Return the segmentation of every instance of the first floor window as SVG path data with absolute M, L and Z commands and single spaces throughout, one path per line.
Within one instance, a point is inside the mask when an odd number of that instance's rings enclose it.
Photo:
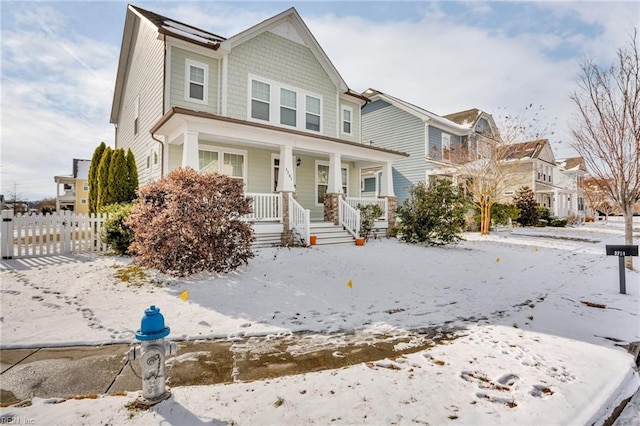
M 321 104 L 320 99 L 312 96 L 306 95 L 306 124 L 305 129 L 315 131 L 320 131 L 320 118 Z
M 224 153 L 224 162 L 223 173 L 229 176 L 240 179 L 244 178 L 244 155 L 238 154 Z
M 214 151 L 199 150 L 199 168 L 200 172 L 207 173 L 218 173 L 218 152 Z
M 251 99 L 251 118 L 269 121 L 270 119 L 270 85 L 256 80 L 252 80 Z
M 317 190 L 317 204 L 323 204 L 327 193 L 328 188 L 329 174 L 329 165 L 319 164 L 318 163 L 316 172 Z M 347 167 L 341 167 L 342 190 L 345 195 L 347 194 Z
M 208 147 L 208 149 L 201 149 L 198 151 L 199 161 L 199 171 L 203 173 L 215 173 L 224 174 L 231 177 L 241 179 L 245 179 L 245 153 L 227 152 L 225 148 L 213 147 Z

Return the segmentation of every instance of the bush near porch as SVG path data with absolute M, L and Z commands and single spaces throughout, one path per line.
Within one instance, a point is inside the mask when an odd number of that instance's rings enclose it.
M 153 268 L 177 276 L 184 276 L 203 271 L 227 272 L 235 269 L 253 257 L 251 246 L 254 236 L 250 225 L 241 220 L 242 216 L 251 212 L 250 201 L 244 195 L 242 181 L 220 174 L 202 174 L 190 168 L 174 170 L 161 180 L 141 188 L 138 193 L 138 199 L 134 202 L 127 224 L 134 230 L 134 241 L 130 247 L 136 261 L 144 267 Z

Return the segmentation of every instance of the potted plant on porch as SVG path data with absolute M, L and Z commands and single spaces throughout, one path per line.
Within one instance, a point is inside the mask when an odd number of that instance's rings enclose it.
M 378 204 L 373 204 L 363 205 L 359 204 L 357 207 L 360 212 L 360 219 L 359 238 L 356 238 L 356 245 L 363 245 L 368 239 L 372 232 L 374 228 L 374 224 L 375 220 L 383 214 L 382 210 Z

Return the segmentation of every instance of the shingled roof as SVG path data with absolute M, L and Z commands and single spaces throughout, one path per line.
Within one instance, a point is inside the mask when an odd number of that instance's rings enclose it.
M 502 160 L 519 160 L 527 158 L 538 158 L 548 141 L 547 139 L 541 139 L 507 145 L 502 155 Z
M 135 11 L 155 25 L 158 29 L 158 33 L 172 36 L 176 38 L 195 43 L 217 50 L 222 42 L 226 40 L 226 38 L 175 20 L 141 8 L 137 6 L 129 5 Z
M 462 126 L 468 127 L 472 127 L 476 122 L 482 113 L 482 111 L 476 108 L 474 108 L 467 110 L 453 113 L 443 116 L 443 117 L 458 124 Z
M 571 157 L 573 158 L 569 158 L 558 160 L 557 162 L 558 164 L 562 164 L 565 170 L 581 169 L 586 171 L 586 168 L 583 157 Z

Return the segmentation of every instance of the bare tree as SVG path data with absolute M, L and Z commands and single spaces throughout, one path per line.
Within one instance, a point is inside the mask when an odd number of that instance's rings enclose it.
M 577 91 L 570 96 L 577 108 L 577 116 L 571 127 L 572 140 L 571 145 L 583 158 L 592 175 L 600 187 L 623 215 L 625 223 L 625 244 L 633 244 L 633 207 L 640 199 L 640 61 L 636 29 L 630 39 L 628 45 L 618 50 L 615 63 L 610 68 L 601 68 L 590 59 L 581 65 L 581 72 Z M 633 269 L 632 258 L 627 256 L 625 263 L 627 268 Z
M 513 169 L 504 162 L 514 143 L 530 140 L 553 134 L 549 121 L 544 114 L 545 108 L 541 105 L 536 105 L 532 103 L 518 112 L 509 112 L 503 109 L 499 111 L 495 121 L 496 129 L 476 133 L 471 136 L 467 149 L 458 149 L 454 162 L 460 176 L 466 180 L 466 192 L 476 206 L 480 211 L 480 231 L 482 235 L 487 235 L 490 231 L 492 206 L 498 202 L 510 184 L 509 179 Z

